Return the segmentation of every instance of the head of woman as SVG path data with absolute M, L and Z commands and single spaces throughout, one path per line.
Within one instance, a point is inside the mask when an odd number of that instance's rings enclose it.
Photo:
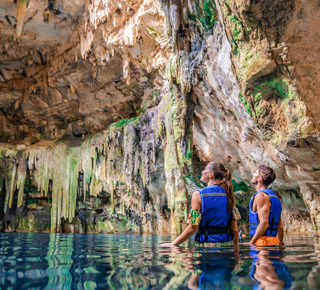
M 205 168 L 202 172 L 201 181 L 206 183 L 209 185 L 218 185 L 224 188 L 226 192 L 228 200 L 228 203 L 227 208 L 229 212 L 231 211 L 235 204 L 235 198 L 233 192 L 232 182 L 232 178 L 231 173 L 229 169 L 225 168 L 223 164 L 216 162 L 210 162 Z

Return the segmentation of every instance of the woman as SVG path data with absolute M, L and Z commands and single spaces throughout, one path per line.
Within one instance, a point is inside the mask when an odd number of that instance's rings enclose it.
M 224 243 L 230 243 L 232 240 L 234 244 L 238 244 L 239 238 L 238 228 L 235 214 L 237 210 L 235 206 L 235 201 L 232 186 L 231 172 L 218 162 L 210 162 L 202 172 L 201 181 L 208 184 L 207 187 L 195 192 L 192 197 L 191 204 L 192 208 L 189 215 L 188 220 L 189 225 L 178 238 L 171 243 L 162 244 L 162 246 L 176 246 L 184 242 L 196 233 L 194 238 L 195 242 L 200 244 L 207 243 L 219 244 Z

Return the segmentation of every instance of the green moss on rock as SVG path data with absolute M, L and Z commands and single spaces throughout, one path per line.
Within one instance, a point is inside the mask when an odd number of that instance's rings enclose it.
M 112 132 L 117 129 L 123 129 L 130 123 L 135 121 L 139 119 L 139 115 L 138 117 L 136 117 L 129 119 L 128 118 L 122 119 L 116 122 L 111 124 L 108 131 L 106 132 L 106 136 L 108 135 Z
M 240 101 L 241 101 L 244 106 L 246 110 L 253 119 L 253 113 L 251 108 L 248 102 L 247 98 L 240 93 L 239 96 Z
M 235 54 L 237 55 L 239 54 L 239 50 L 238 41 L 242 39 L 244 34 L 242 25 L 239 19 L 236 15 L 232 13 L 231 7 L 231 3 L 228 1 L 224 3 L 222 10 L 223 13 L 226 21 L 230 29 L 232 36 L 232 47 Z
M 287 80 L 286 80 L 281 77 L 270 77 L 269 79 L 261 83 L 255 87 L 254 88 L 255 97 L 254 97 L 256 101 L 260 100 L 264 94 L 268 94 L 272 93 L 276 96 L 277 96 L 283 101 L 290 99 L 295 97 L 295 91 L 291 89 L 289 85 Z
M 195 9 L 193 14 L 189 16 L 189 19 L 195 22 L 195 24 L 201 29 L 202 27 L 205 31 L 209 31 L 213 26 L 217 20 L 218 19 L 218 15 L 216 7 L 215 2 L 214 0 L 197 0 L 193 2 L 196 2 L 194 6 Z
M 256 49 L 246 47 L 238 46 L 237 49 L 237 55 L 236 59 L 237 67 L 237 74 L 240 79 L 245 82 L 252 82 L 252 78 L 254 76 L 253 81 L 258 77 L 270 72 L 274 69 L 274 66 L 270 59 L 265 56 L 260 54 Z
M 203 188 L 204 186 L 204 184 L 200 182 L 200 180 L 190 175 L 186 175 L 188 176 L 185 176 L 186 183 L 188 183 L 189 180 L 192 183 L 196 184 L 199 188 Z
M 241 23 L 237 17 L 233 14 L 229 15 L 228 14 L 229 21 L 230 19 L 231 26 L 230 26 L 234 41 L 236 41 L 240 40 L 240 37 L 243 31 L 242 28 Z
M 239 184 L 236 180 L 232 180 L 233 190 L 235 192 L 244 192 L 244 193 L 248 192 L 251 188 L 251 187 L 247 185 L 244 181 L 239 182 Z
M 186 155 L 184 157 L 184 163 L 187 165 L 191 165 L 192 163 L 193 150 L 192 149 L 192 134 L 189 134 L 187 145 Z

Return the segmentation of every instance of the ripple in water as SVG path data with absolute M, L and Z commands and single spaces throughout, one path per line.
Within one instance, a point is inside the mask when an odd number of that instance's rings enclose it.
M 86 235 L 11 233 L 0 233 L 0 289 L 7 289 L 253 289 L 320 289 L 320 238 L 308 236 L 286 236 L 284 247 L 250 247 L 242 244 L 238 250 L 232 247 L 222 248 L 195 248 L 191 242 L 184 247 L 170 248 L 159 248 L 160 243 L 171 241 L 171 237 L 155 236 L 117 235 Z

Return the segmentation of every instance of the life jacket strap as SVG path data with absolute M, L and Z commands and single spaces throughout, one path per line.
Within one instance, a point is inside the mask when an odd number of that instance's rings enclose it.
M 199 235 L 205 235 L 205 242 L 208 242 L 208 237 L 209 235 L 226 234 L 229 236 L 230 234 L 230 228 L 231 224 L 229 221 L 228 224 L 226 227 L 209 227 L 209 221 L 206 221 L 205 223 L 205 227 L 204 227 L 200 229 L 196 232 L 196 238 L 199 237 L 201 236 Z
M 279 223 L 275 223 L 274 220 L 274 216 L 271 221 L 271 223 L 269 223 L 269 226 L 267 230 L 270 230 L 271 231 L 271 235 L 273 231 L 278 231 L 278 229 Z M 275 229 L 274 226 L 277 226 Z
M 269 228 L 268 226 L 266 233 L 268 230 L 271 231 L 271 235 L 273 231 L 277 231 L 278 229 L 279 223 L 274 222 L 274 218 L 273 216 L 270 223 L 269 224 Z M 249 229 L 255 229 L 257 225 L 258 226 L 260 222 L 260 221 L 257 223 L 249 223 Z

